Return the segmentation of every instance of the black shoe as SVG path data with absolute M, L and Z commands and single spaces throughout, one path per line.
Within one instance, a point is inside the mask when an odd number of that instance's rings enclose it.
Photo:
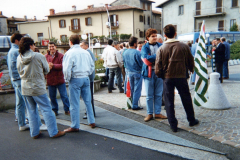
M 117 88 L 113 88 L 110 90 L 117 90 Z
M 108 90 L 108 93 L 112 93 L 112 91 Z
M 196 120 L 192 122 L 189 122 L 189 126 L 191 126 L 191 127 L 195 125 L 198 125 L 199 124 L 199 120 L 198 119 L 194 119 Z
M 85 115 L 84 114 L 83 119 L 87 119 L 87 115 Z
M 170 127 L 173 132 L 177 132 L 178 130 L 178 128 L 176 127 Z
M 136 108 L 132 108 L 132 110 L 139 110 L 144 109 L 142 107 L 138 107 Z
M 58 116 L 58 112 L 57 111 L 53 111 L 55 114 L 55 116 Z
M 124 90 L 120 90 L 122 91 L 119 91 L 119 93 L 124 93 Z

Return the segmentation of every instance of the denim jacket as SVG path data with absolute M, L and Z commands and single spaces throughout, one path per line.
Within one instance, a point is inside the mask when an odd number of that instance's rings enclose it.
M 153 55 L 151 55 L 151 51 L 150 49 L 149 42 L 147 43 L 142 47 L 141 52 L 141 57 L 143 61 L 142 71 L 142 75 L 144 79 L 150 79 L 151 77 L 151 69 L 153 69 L 152 66 L 153 63 L 155 63 L 156 57 L 156 53 Z M 158 47 L 159 47 L 163 44 L 157 42 Z
M 129 49 L 125 51 L 123 55 L 123 59 L 125 66 L 129 72 L 137 72 L 141 73 L 143 62 L 141 59 L 141 55 L 140 51 L 139 51 L 135 49 Z
M 85 50 L 80 47 L 79 44 L 75 44 L 66 52 L 63 58 L 63 70 L 64 78 L 66 82 L 70 81 L 71 78 L 80 78 L 87 77 L 93 73 L 95 66 L 90 54 Z
M 17 69 L 17 58 L 19 54 L 19 46 L 15 44 L 12 44 L 12 46 L 8 53 L 7 62 L 8 62 L 9 74 L 11 78 L 11 80 L 15 81 L 16 80 L 20 80 L 20 76 Z

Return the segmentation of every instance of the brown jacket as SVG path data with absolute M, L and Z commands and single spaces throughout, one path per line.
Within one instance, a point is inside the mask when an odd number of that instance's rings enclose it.
M 156 55 L 155 68 L 155 74 L 160 78 L 186 78 L 187 69 L 191 71 L 192 73 L 194 70 L 194 60 L 193 56 L 192 56 L 188 45 L 186 44 L 173 39 L 166 41 L 158 50 Z

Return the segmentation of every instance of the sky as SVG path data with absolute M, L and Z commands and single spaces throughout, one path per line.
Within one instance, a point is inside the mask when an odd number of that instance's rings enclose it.
M 87 8 L 88 5 L 92 5 L 93 3 L 95 7 L 96 7 L 100 6 L 101 2 L 103 4 L 109 4 L 115 0 L 0 0 L 0 10 L 4 16 L 11 17 L 13 16 L 19 18 L 23 18 L 25 14 L 29 19 L 34 18 L 35 15 L 39 20 L 42 19 L 47 19 L 46 15 L 49 15 L 49 9 L 53 8 L 54 10 L 55 8 L 55 13 L 59 12 L 70 11 L 72 10 L 72 5 L 76 5 L 77 10 L 83 9 Z M 159 4 L 165 0 L 151 0 L 156 2 L 157 3 L 153 3 L 153 10 L 160 10 L 154 7 Z

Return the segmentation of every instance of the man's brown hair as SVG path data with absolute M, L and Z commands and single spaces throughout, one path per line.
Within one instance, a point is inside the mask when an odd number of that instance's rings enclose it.
M 72 45 L 79 44 L 80 43 L 80 39 L 78 35 L 71 35 L 69 40 L 74 44 Z
M 166 25 L 163 29 L 163 30 L 165 34 L 168 38 L 174 38 L 176 31 L 175 27 L 171 24 Z
M 15 43 L 15 39 L 16 40 L 20 41 L 23 36 L 22 35 L 18 33 L 14 33 L 11 37 L 11 42 L 14 43 Z
M 129 44 L 131 47 L 134 46 L 135 42 L 136 44 L 138 40 L 138 38 L 133 36 L 131 38 L 130 36 L 129 43 Z
M 146 40 L 148 38 L 153 34 L 157 34 L 157 30 L 152 28 L 151 28 L 147 30 L 145 34 L 146 34 Z
M 54 44 L 52 45 L 56 46 L 55 42 L 51 41 L 47 44 L 51 45 L 49 44 Z

